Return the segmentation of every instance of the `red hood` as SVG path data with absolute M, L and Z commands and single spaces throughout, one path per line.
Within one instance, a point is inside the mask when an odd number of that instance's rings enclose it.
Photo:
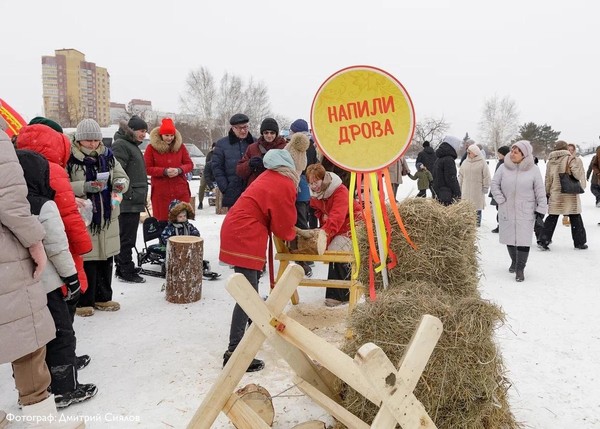
M 31 150 L 44 156 L 49 162 L 56 163 L 65 169 L 70 156 L 71 145 L 67 136 L 54 130 L 46 125 L 38 124 L 24 126 L 20 131 L 17 140 L 17 148 Z

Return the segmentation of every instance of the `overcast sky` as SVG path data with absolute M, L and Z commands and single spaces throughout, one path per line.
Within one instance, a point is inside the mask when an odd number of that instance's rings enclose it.
M 218 78 L 225 72 L 264 82 L 269 90 L 272 112 L 292 118 L 308 118 L 313 97 L 322 82 L 339 69 L 359 63 L 379 67 L 394 75 L 406 88 L 415 106 L 416 119 L 443 116 L 451 125 L 451 133 L 462 138 L 466 132 L 477 139 L 482 108 L 485 98 L 510 96 L 520 111 L 520 122 L 549 123 L 566 141 L 598 145 L 600 132 L 599 3 L 591 0 L 550 0 L 489 2 L 470 0 L 416 0 L 409 2 L 398 0 L 330 0 L 182 1 L 172 2 L 149 0 L 143 2 L 54 0 L 49 2 L 1 1 L 2 32 L 5 43 L 0 68 L 0 95 L 27 119 L 43 113 L 41 77 L 41 56 L 54 54 L 55 49 L 74 48 L 86 54 L 86 60 L 108 69 L 111 77 L 111 101 L 125 103 L 134 98 L 149 99 L 156 110 L 180 112 L 180 98 L 188 72 L 204 65 Z

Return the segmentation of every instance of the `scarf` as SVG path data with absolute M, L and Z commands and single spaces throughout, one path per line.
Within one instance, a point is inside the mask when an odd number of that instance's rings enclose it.
M 80 146 L 80 150 L 84 156 L 83 160 L 80 160 L 71 154 L 68 166 L 68 172 L 71 177 L 74 164 L 85 171 L 85 181 L 96 181 L 98 172 L 111 172 L 114 167 L 114 157 L 112 151 L 106 147 L 104 153 L 99 154 L 95 151 L 90 151 L 87 155 L 88 150 Z M 109 226 L 112 212 L 111 199 L 112 186 L 111 181 L 112 177 L 108 176 L 107 187 L 102 191 L 95 193 L 86 193 L 87 197 L 92 203 L 93 210 L 92 219 L 90 226 L 91 232 L 94 235 L 99 234 L 101 230 Z M 102 216 L 104 220 L 102 224 Z
M 296 171 L 288 167 L 282 166 L 281 167 L 277 167 L 272 169 L 272 171 L 275 171 L 284 176 L 289 178 L 293 181 L 296 188 L 298 188 L 299 187 L 300 177 L 299 173 Z
M 331 175 L 326 172 L 326 173 L 323 179 L 321 187 L 319 191 L 313 194 L 314 197 L 321 200 L 325 198 L 325 193 L 329 187 L 331 185 L 332 181 Z

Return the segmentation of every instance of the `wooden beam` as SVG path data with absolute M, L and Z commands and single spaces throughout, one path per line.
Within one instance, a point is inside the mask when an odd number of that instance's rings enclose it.
M 228 417 L 237 429 L 269 429 L 272 427 L 257 415 L 255 411 L 242 400 L 236 393 L 232 393 L 229 397 L 223 409 L 223 411 Z

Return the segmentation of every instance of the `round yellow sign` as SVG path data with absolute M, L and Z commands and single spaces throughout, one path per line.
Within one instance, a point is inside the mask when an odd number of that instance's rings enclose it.
M 314 98 L 311 110 L 311 121 L 314 138 L 321 152 L 334 163 L 340 167 L 350 171 L 367 173 L 381 170 L 399 158 L 409 146 L 414 132 L 414 110 L 411 99 L 402 84 L 387 72 L 374 67 L 361 65 L 345 68 L 332 75 L 322 84 Z

